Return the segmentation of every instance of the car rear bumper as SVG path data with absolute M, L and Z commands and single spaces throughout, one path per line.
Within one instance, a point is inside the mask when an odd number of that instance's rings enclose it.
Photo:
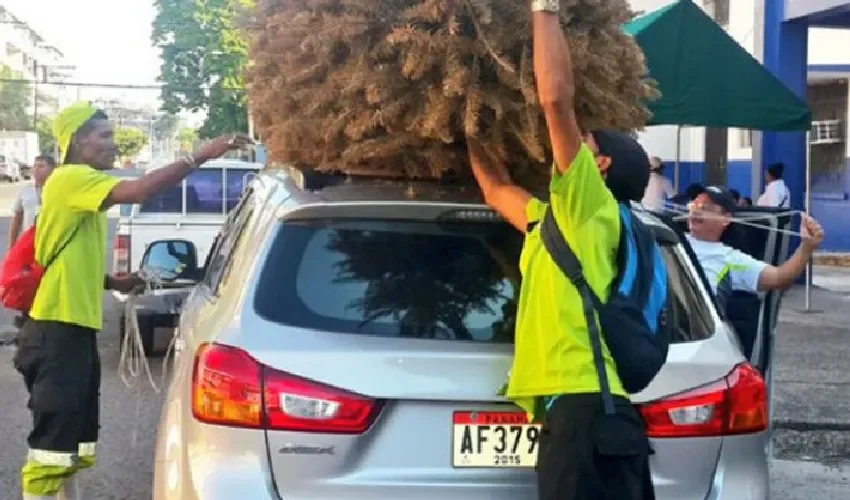
M 706 500 L 766 500 L 770 497 L 769 478 L 769 459 L 767 451 L 767 445 L 770 438 L 768 431 L 757 434 L 724 437 L 723 443 L 714 480 Z
M 394 475 L 346 474 L 314 483 L 308 491 L 285 484 L 270 485 L 266 461 L 252 453 L 239 456 L 236 449 L 197 448 L 195 453 L 186 454 L 186 469 L 180 473 L 170 472 L 167 464 L 159 462 L 155 465 L 159 494 L 154 496 L 154 500 L 214 500 L 233 497 L 234 492 L 239 492 L 239 497 L 263 500 L 307 500 L 327 499 L 344 500 L 430 500 L 436 498 L 444 500 L 536 500 L 537 494 L 533 470 L 525 474 L 507 473 L 503 475 L 496 471 L 485 481 L 477 480 L 461 484 L 456 475 L 462 475 L 463 471 L 455 471 L 441 481 L 434 481 L 433 475 L 422 471 L 396 471 Z M 769 500 L 769 470 L 765 447 L 767 433 L 753 435 L 725 437 L 711 485 L 694 485 L 693 494 L 686 494 L 686 498 L 713 500 Z M 684 498 L 678 493 L 658 485 L 656 493 L 659 500 L 680 500 Z M 163 488 L 169 481 L 172 473 L 181 484 L 175 488 Z M 258 439 L 256 434 L 244 433 L 242 444 Z M 164 492 L 180 492 L 180 496 L 170 496 Z M 261 443 L 257 441 L 247 448 L 253 449 Z M 241 441 L 228 439 L 229 444 Z M 274 493 L 275 485 L 280 496 Z
M 269 470 L 265 437 L 261 431 L 203 424 L 193 420 L 185 421 L 192 418 L 179 399 L 169 399 L 164 407 L 156 443 L 152 500 L 281 500 L 275 491 Z

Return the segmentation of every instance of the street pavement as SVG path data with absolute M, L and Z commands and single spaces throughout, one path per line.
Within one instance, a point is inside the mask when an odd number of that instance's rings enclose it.
M 784 299 L 780 320 L 774 381 L 776 388 L 774 458 L 771 469 L 772 500 L 845 500 L 850 490 L 850 402 L 847 397 L 850 384 L 850 341 L 850 323 L 842 312 L 850 309 L 850 271 L 818 267 L 815 283 L 828 288 L 816 288 L 812 295 L 812 312 L 805 312 L 804 292 L 801 288 L 791 290 Z M 101 420 L 101 437 L 98 452 L 100 463 L 85 476 L 87 498 L 102 500 L 149 500 L 152 475 L 153 447 L 162 397 L 143 384 L 133 389 L 126 388 L 118 375 L 119 345 L 116 320 L 117 306 L 106 297 L 106 325 L 99 339 L 103 368 Z M 3 424 L 0 430 L 0 500 L 19 499 L 19 470 L 26 452 L 25 438 L 29 424 L 25 389 L 12 364 L 13 346 L 0 347 L 0 406 Z M 0 340 L 4 330 L 10 331 L 13 314 L 0 309 Z M 0 248 L 7 248 L 8 217 L 0 217 Z M 0 184 L 0 211 L 11 203 L 6 197 L 15 190 Z M 162 365 L 155 358 L 152 362 L 152 372 L 158 373 Z M 110 242 L 116 224 L 110 223 Z

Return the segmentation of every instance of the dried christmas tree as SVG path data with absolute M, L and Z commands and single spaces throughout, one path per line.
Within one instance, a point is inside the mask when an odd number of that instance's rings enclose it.
M 250 94 L 256 127 L 269 148 L 272 161 L 361 174 L 433 178 L 452 172 L 463 175 L 469 172 L 464 140 L 466 133 L 477 137 L 521 178 L 548 173 L 549 144 L 534 85 L 529 8 L 526 0 L 260 0 L 252 31 Z M 642 103 L 656 94 L 653 85 L 646 79 L 642 52 L 620 27 L 633 16 L 626 0 L 562 0 L 561 19 L 569 37 L 577 86 L 576 105 L 581 125 L 587 129 L 606 127 L 628 130 L 642 127 L 649 115 Z

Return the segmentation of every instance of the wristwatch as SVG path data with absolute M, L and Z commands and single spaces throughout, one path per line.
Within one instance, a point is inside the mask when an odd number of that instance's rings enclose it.
M 531 8 L 532 12 L 546 12 L 555 14 L 559 13 L 560 9 L 559 0 L 531 0 Z

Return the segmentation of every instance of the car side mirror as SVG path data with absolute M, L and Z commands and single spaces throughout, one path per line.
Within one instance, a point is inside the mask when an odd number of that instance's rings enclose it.
M 158 240 L 148 245 L 141 262 L 141 268 L 160 278 L 163 282 L 173 282 L 179 280 L 196 280 L 199 273 L 197 261 L 197 249 L 192 242 L 180 239 Z

